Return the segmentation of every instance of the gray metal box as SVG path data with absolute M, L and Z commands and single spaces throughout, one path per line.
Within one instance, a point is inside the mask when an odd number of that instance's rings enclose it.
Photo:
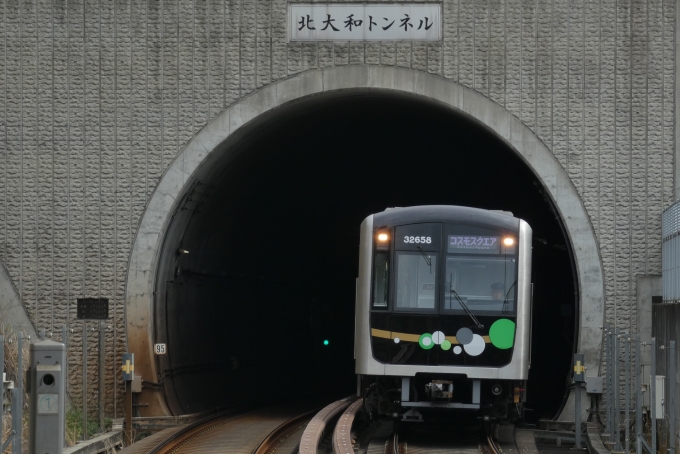
M 64 369 L 66 352 L 64 344 L 48 340 L 35 343 L 30 345 L 30 368 L 28 372 L 28 380 L 30 411 L 29 454 L 62 454 L 64 444 L 65 414 L 65 382 Z
M 665 407 L 665 376 L 656 375 L 655 403 L 656 401 L 655 415 L 656 419 L 664 419 Z M 650 394 L 651 396 L 651 389 Z
M 603 394 L 603 377 L 596 377 L 586 376 L 586 392 L 590 394 Z
M 139 375 L 134 375 L 133 378 L 131 385 L 131 392 L 134 393 L 141 393 L 142 391 L 142 377 Z

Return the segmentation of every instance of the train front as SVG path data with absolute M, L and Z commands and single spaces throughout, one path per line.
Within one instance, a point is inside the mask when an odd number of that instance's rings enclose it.
M 419 420 L 431 409 L 473 410 L 493 419 L 514 420 L 522 415 L 530 357 L 531 273 L 531 229 L 527 223 L 507 213 L 453 206 L 426 206 L 392 209 L 367 217 L 361 228 L 360 265 L 357 292 L 355 350 L 356 368 L 367 409 L 375 415 L 387 415 L 405 420 Z

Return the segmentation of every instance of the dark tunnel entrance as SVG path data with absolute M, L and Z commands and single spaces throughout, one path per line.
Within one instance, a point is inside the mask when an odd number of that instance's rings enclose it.
M 569 244 L 542 184 L 516 153 L 482 126 L 442 105 L 419 98 L 382 91 L 364 91 L 314 97 L 289 104 L 247 126 L 236 136 L 231 137 L 213 161 L 202 166 L 174 213 L 164 242 L 156 286 L 155 341 L 168 343 L 168 355 L 157 358 L 166 400 L 174 415 L 289 396 L 351 393 L 355 388 L 353 348 L 355 279 L 358 267 L 359 224 L 367 215 L 394 206 L 449 204 L 511 211 L 528 222 L 534 230 L 533 259 L 534 298 L 532 360 L 528 392 L 528 419 L 553 418 L 563 401 L 576 334 L 577 291 Z

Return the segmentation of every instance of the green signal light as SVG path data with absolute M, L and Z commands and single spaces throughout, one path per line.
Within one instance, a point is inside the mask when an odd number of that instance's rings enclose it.
M 323 343 L 325 346 L 329 345 L 329 341 L 328 340 L 324 340 Z

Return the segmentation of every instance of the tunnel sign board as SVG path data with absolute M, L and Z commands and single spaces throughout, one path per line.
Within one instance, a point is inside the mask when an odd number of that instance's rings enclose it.
M 584 355 L 578 353 L 574 355 L 574 382 L 585 382 L 585 372 L 584 359 Z
M 134 377 L 134 353 L 124 353 L 122 360 L 122 377 L 123 381 L 132 381 Z
M 167 353 L 166 344 L 164 343 L 158 343 L 154 344 L 154 351 L 156 355 L 162 355 Z
M 440 41 L 442 37 L 441 4 L 434 3 L 366 4 L 296 4 L 288 6 L 289 41 Z
M 82 320 L 101 320 L 108 319 L 109 315 L 108 311 L 109 307 L 109 300 L 106 298 L 77 298 L 77 319 Z

